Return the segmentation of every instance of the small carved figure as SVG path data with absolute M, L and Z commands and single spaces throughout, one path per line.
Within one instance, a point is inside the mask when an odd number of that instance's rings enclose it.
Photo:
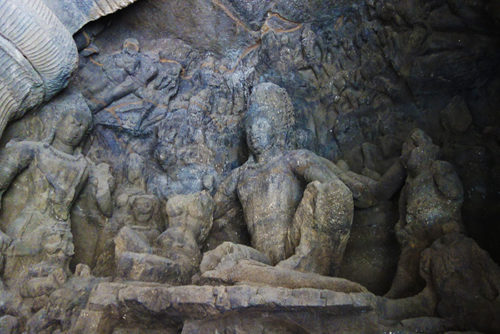
M 141 92 L 147 84 L 153 80 L 158 75 L 158 69 L 150 58 L 141 54 L 139 42 L 136 39 L 130 38 L 123 41 L 122 52 L 114 55 L 108 61 L 104 63 L 103 68 L 105 75 L 105 80 L 101 83 L 96 83 L 86 95 L 87 97 L 92 96 L 88 103 L 92 111 L 99 111 L 114 102 L 130 94 L 135 92 L 138 96 L 142 96 Z
M 242 166 L 234 170 L 222 184 L 215 196 L 216 208 L 214 225 L 217 233 L 225 229 L 229 240 L 238 241 L 233 236 L 246 227 L 251 237 L 251 245 L 266 256 L 271 264 L 291 269 L 320 273 L 326 275 L 334 273 L 340 265 L 352 222 L 354 203 L 365 207 L 374 204 L 378 197 L 389 197 L 398 189 L 402 179 L 402 168 L 399 164 L 389 172 L 397 178 L 384 176 L 379 183 L 366 177 L 341 169 L 331 162 L 307 150 L 285 150 L 292 140 L 290 130 L 293 119 L 291 103 L 285 90 L 271 83 L 263 83 L 254 88 L 247 113 L 244 120 L 248 146 L 251 153 L 249 160 Z M 244 225 L 235 228 L 233 224 L 239 213 L 239 208 L 243 211 Z
M 88 130 L 92 120 L 92 115 L 88 109 L 74 109 L 75 102 L 72 109 L 67 104 L 49 143 L 24 141 L 20 142 L 10 142 L 0 156 L 0 164 L 2 168 L 0 175 L 0 196 L 3 195 L 19 174 L 24 170 L 30 181 L 28 184 L 30 196 L 25 199 L 25 206 L 15 220 L 2 227 L 13 240 L 6 252 L 6 261 L 4 275 L 8 283 L 18 283 L 27 276 L 47 276 L 56 269 L 68 270 L 68 263 L 73 253 L 73 248 L 70 219 L 71 207 L 82 189 L 87 183 L 93 187 L 96 200 L 102 212 L 109 214 L 111 207 L 111 198 L 109 181 L 111 178 L 109 169 L 105 164 L 96 166 L 79 152 L 75 154 L 75 150 Z
M 401 321 L 412 332 L 419 332 L 434 333 L 454 330 L 458 331 L 477 330 L 486 333 L 496 333 L 500 331 L 500 320 L 498 316 L 500 312 L 500 267 L 491 258 L 488 253 L 479 247 L 475 241 L 461 233 L 451 232 L 446 233 L 421 252 L 419 273 L 426 283 L 424 289 L 414 296 L 397 299 L 380 298 L 378 303 L 379 307 L 379 313 L 382 318 Z
M 147 234 L 150 241 L 154 240 L 164 229 L 164 218 L 160 208 L 161 204 L 159 199 L 155 196 L 147 193 L 144 174 L 145 168 L 145 163 L 143 158 L 135 152 L 128 156 L 127 163 L 126 180 L 116 200 L 116 205 L 118 209 L 115 217 L 110 224 L 114 230 L 116 234 L 122 227 L 127 226 L 136 230 L 140 230 Z
M 94 271 L 97 275 L 110 276 L 115 275 L 115 238 L 122 228 L 126 227 L 139 233 L 145 237 L 149 245 L 164 229 L 164 218 L 160 209 L 161 205 L 160 200 L 155 196 L 147 193 L 144 175 L 145 165 L 144 159 L 138 153 L 132 153 L 128 155 L 125 166 L 123 181 L 120 188 L 116 191 L 117 195 L 115 202 L 115 210 L 112 217 L 100 233 L 96 252 L 98 257 Z
M 423 282 L 419 277 L 419 266 L 421 252 L 443 235 L 450 232 L 459 232 L 463 230 L 461 219 L 461 207 L 463 200 L 463 187 L 452 165 L 447 162 L 438 160 L 439 152 L 439 147 L 432 143 L 432 139 L 420 129 L 416 129 L 410 134 L 409 139 L 403 144 L 402 159 L 407 167 L 408 176 L 400 198 L 400 218 L 396 226 L 396 236 L 402 248 L 397 271 L 390 290 L 385 296 L 392 298 L 399 298 L 413 295 L 423 288 Z
M 436 312 L 440 317 L 453 320 L 457 329 L 464 330 L 474 328 L 486 333 L 500 332 L 500 297 L 500 267 L 491 258 L 487 252 L 480 248 L 474 240 L 460 233 L 452 232 L 446 234 L 437 240 L 428 248 L 422 252 L 420 264 L 420 274 L 426 281 L 426 288 L 434 290 L 436 302 Z
M 144 222 L 143 226 L 127 226 L 122 228 L 115 239 L 115 253 L 118 276 L 135 280 L 177 283 L 189 283 L 192 275 L 197 271 L 201 260 L 201 248 L 212 226 L 212 217 L 214 204 L 210 195 L 205 191 L 193 194 L 173 196 L 167 203 L 166 208 L 169 226 L 167 230 L 160 234 L 153 226 L 144 226 L 151 220 L 148 208 L 152 200 L 144 201 L 145 197 L 137 198 L 139 202 L 134 205 L 134 213 L 136 221 Z
M 157 240 L 161 255 L 166 257 L 179 264 L 180 270 L 179 282 L 187 282 L 198 269 L 201 259 L 201 250 L 208 236 L 213 224 L 214 201 L 207 191 L 203 191 L 198 193 L 187 195 L 179 195 L 171 198 L 167 203 L 166 209 L 169 225 L 168 229 L 159 236 Z

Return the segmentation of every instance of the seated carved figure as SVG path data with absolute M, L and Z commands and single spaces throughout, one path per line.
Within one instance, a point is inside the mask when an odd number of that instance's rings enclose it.
M 289 120 L 293 119 L 291 103 L 285 90 L 271 83 L 264 83 L 254 87 L 244 122 L 248 145 L 251 155 L 244 165 L 234 170 L 222 184 L 215 195 L 216 209 L 213 233 L 230 241 L 240 241 L 234 237 L 246 228 L 250 235 L 252 247 L 264 256 L 270 264 L 284 268 L 327 275 L 334 274 L 341 262 L 346 243 L 348 239 L 353 216 L 354 204 L 364 207 L 374 204 L 378 198 L 388 198 L 399 188 L 404 172 L 399 162 L 378 183 L 366 177 L 341 169 L 331 162 L 307 150 L 287 150 L 287 145 L 292 141 Z M 250 258 L 261 261 L 262 256 L 241 247 L 230 246 L 226 243 L 205 254 L 201 271 L 213 270 L 231 251 L 230 258 Z M 244 221 L 240 226 L 235 226 L 241 208 Z
M 165 281 L 166 279 L 164 272 L 170 266 L 170 262 L 153 255 L 156 251 L 153 247 L 153 243 L 163 230 L 161 226 L 163 222 L 160 211 L 160 202 L 155 196 L 144 193 L 129 194 L 126 212 L 118 216 L 120 228 L 116 235 L 110 241 L 113 248 L 112 253 L 114 262 L 109 264 L 113 273 L 116 265 L 116 275 L 128 279 L 148 281 Z
M 174 196 L 166 203 L 166 211 L 168 218 L 168 227 L 162 234 L 155 226 L 151 225 L 153 211 L 151 206 L 152 200 L 146 195 L 136 198 L 133 207 L 134 220 L 136 224 L 123 227 L 115 238 L 115 252 L 117 271 L 118 276 L 126 279 L 175 283 L 189 283 L 192 275 L 197 271 L 201 258 L 201 253 L 200 249 L 212 226 L 213 200 L 207 192 L 194 193 L 196 194 Z
M 96 166 L 80 153 L 75 154 L 75 150 L 84 136 L 92 120 L 91 112 L 83 105 L 76 108 L 72 98 L 69 104 L 65 105 L 65 109 L 49 143 L 45 143 L 26 141 L 9 143 L 0 155 L 0 164 L 2 168 L 0 175 L 0 199 L 22 171 L 30 182 L 23 185 L 29 187 L 29 197 L 25 199 L 24 207 L 12 222 L 4 222 L 2 227 L 12 241 L 7 249 L 4 276 L 8 284 L 15 284 L 34 277 L 45 277 L 58 270 L 64 273 L 68 271 L 68 263 L 73 253 L 73 248 L 70 218 L 71 207 L 88 180 L 100 209 L 105 214 L 109 215 L 111 209 L 110 190 L 111 176 L 108 165 L 103 164 Z
M 474 240 L 467 237 L 463 234 L 452 231 L 443 235 L 421 252 L 419 268 L 419 273 L 426 283 L 424 289 L 414 296 L 397 299 L 380 298 L 378 303 L 379 307 L 379 313 L 382 318 L 401 321 L 410 332 L 428 333 L 474 330 L 486 333 L 498 333 L 500 329 L 500 293 L 500 267 L 491 258 L 487 252 L 480 248 Z
M 132 153 L 127 156 L 125 167 L 123 173 L 123 180 L 116 192 L 115 209 L 112 216 L 102 230 L 99 236 L 96 249 L 97 259 L 94 273 L 103 276 L 113 276 L 115 272 L 115 246 L 114 239 L 122 228 L 126 226 L 130 229 L 135 230 L 146 235 L 149 242 L 155 239 L 164 229 L 164 218 L 160 209 L 161 205 L 160 201 L 157 197 L 147 193 L 144 178 L 145 162 L 143 158 L 136 153 Z
M 213 224 L 213 219 L 214 201 L 207 191 L 186 195 L 177 195 L 168 200 L 166 208 L 169 227 L 156 239 L 159 247 L 159 254 L 170 259 L 179 265 L 179 282 L 188 282 L 198 269 L 201 259 L 201 250 Z

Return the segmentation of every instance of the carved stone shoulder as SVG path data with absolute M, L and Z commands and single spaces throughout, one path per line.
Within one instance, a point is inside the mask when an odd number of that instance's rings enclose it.
M 442 194 L 448 198 L 456 200 L 463 200 L 463 196 L 464 192 L 462 184 L 453 166 L 449 163 L 445 161 L 437 160 L 433 162 L 431 169 L 433 174 L 433 178 L 439 190 Z

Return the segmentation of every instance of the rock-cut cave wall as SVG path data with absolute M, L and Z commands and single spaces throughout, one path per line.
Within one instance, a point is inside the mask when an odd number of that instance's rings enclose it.
M 288 333 L 376 333 L 384 331 L 443 333 L 449 330 L 500 331 L 498 319 L 500 284 L 500 225 L 500 4 L 495 0 L 303 0 L 139 0 L 124 9 L 87 24 L 73 35 L 80 60 L 67 89 L 54 99 L 8 125 L 0 140 L 0 265 L 3 283 L 0 287 L 0 333 L 212 333 L 217 331 Z M 293 185 L 300 189 L 289 223 L 304 226 L 312 219 L 315 227 L 287 231 L 284 254 L 300 253 L 302 238 L 321 249 L 325 244 L 319 231 L 329 220 L 350 221 L 336 230 L 339 242 L 316 257 L 332 262 L 333 275 L 296 264 L 295 272 L 261 250 L 280 242 L 279 217 L 244 202 L 251 190 L 275 194 L 277 200 L 259 204 L 285 211 L 279 200 L 295 189 L 273 173 L 283 167 L 286 175 L 301 174 Z M 251 172 L 263 166 L 255 150 L 251 137 L 252 123 L 266 107 L 278 110 L 269 120 L 284 153 L 281 164 L 267 170 L 269 185 Z M 69 0 L 43 0 L 76 30 L 93 10 Z M 402 269 L 398 259 L 407 259 L 414 271 L 409 289 L 400 294 L 394 284 Z M 276 224 L 258 236 L 250 217 L 266 213 Z M 302 161 L 326 167 L 315 174 L 301 171 Z M 415 221 L 425 227 L 436 222 L 440 230 L 400 228 Z M 79 126 L 85 130 L 78 139 L 64 130 Z M 220 213 L 235 202 L 244 210 L 228 209 L 230 220 Z M 417 167 L 426 159 L 432 162 L 423 173 Z M 363 198 L 365 189 L 374 190 L 375 198 Z M 109 1 L 120 8 L 134 1 Z M 332 183 L 317 181 L 334 172 Z M 81 110 L 70 117 L 60 116 L 69 110 Z M 250 172 L 251 187 L 241 185 Z M 76 145 L 60 145 L 63 137 Z M 336 184 L 336 193 L 322 185 Z M 41 257 L 42 250 L 51 254 L 50 260 Z M 418 238 L 433 240 L 421 246 Z
M 498 33 L 499 15 L 496 1 L 172 1 L 153 1 L 145 0 L 116 15 L 92 44 L 100 50 L 97 54 L 81 56 L 80 72 L 74 83 L 83 90 L 87 99 L 95 99 L 95 92 L 103 82 L 100 63 L 110 62 L 111 55 L 120 51 L 123 41 L 130 37 L 138 40 L 149 61 L 168 73 L 158 97 L 149 97 L 157 92 L 148 86 L 142 96 L 135 98 L 134 102 L 151 100 L 157 104 L 150 113 L 160 115 L 132 134 L 126 126 L 117 126 L 108 110 L 98 111 L 95 148 L 103 147 L 113 155 L 102 159 L 109 161 L 125 152 L 124 146 L 138 145 L 152 138 L 149 128 L 162 121 L 160 140 L 168 155 L 179 159 L 192 143 L 203 140 L 204 148 L 194 160 L 218 180 L 245 160 L 245 144 L 238 124 L 252 87 L 259 82 L 270 81 L 286 89 L 293 102 L 300 147 L 307 148 L 331 160 L 344 159 L 355 172 L 367 167 L 381 174 L 388 165 L 382 161 L 371 167 L 368 159 L 385 160 L 398 155 L 401 143 L 411 129 L 419 127 L 425 130 L 441 148 L 444 159 L 454 164 L 465 187 L 463 216 L 468 232 L 498 260 L 500 252 L 496 241 L 499 193 L 498 128 L 499 124 Z M 113 106 L 131 102 L 125 99 L 113 101 Z M 171 167 L 191 163 L 169 161 Z M 203 173 L 195 169 L 193 179 Z M 121 146 L 115 141 L 115 135 L 122 142 Z

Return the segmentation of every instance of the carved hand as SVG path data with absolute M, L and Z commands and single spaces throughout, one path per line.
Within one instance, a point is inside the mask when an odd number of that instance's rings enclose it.
M 108 217 L 112 215 L 113 206 L 112 203 L 111 194 L 114 184 L 114 179 L 111 173 L 110 166 L 104 163 L 95 166 L 95 169 L 93 175 L 93 183 L 95 183 L 96 188 L 96 192 L 95 194 L 98 205 L 102 213 Z

